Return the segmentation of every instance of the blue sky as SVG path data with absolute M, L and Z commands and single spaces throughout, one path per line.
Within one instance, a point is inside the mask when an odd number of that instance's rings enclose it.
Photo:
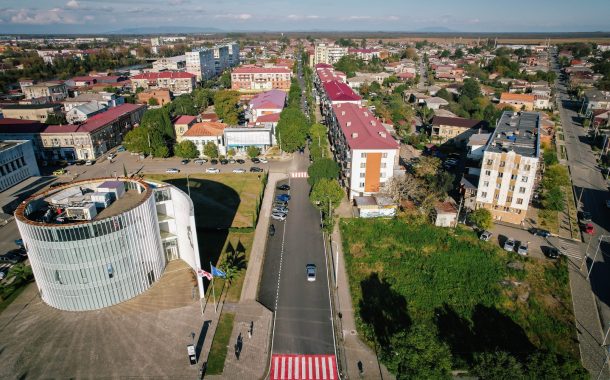
M 159 26 L 179 26 L 212 27 L 228 31 L 266 30 L 273 31 L 331 31 L 415 31 L 426 28 L 446 28 L 454 31 L 469 32 L 541 32 L 610 31 L 610 0 L 582 0 L 576 1 L 554 0 L 514 0 L 510 1 L 480 0 L 365 0 L 123 0 L 0 0 L 0 33 L 91 33 L 112 31 L 124 28 Z

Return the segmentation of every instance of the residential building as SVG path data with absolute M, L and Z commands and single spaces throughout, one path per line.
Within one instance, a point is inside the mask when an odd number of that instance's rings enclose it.
M 226 151 L 224 141 L 224 132 L 228 126 L 227 124 L 220 122 L 201 122 L 190 125 L 192 126 L 182 134 L 181 141 L 186 141 L 184 140 L 192 141 L 198 149 L 200 156 L 205 156 L 205 145 L 209 142 L 214 143 L 218 148 L 220 154 L 226 154 Z
M 484 153 L 484 149 L 488 142 L 491 136 L 491 133 L 475 133 L 470 136 L 468 140 L 467 147 L 467 158 L 478 161 L 482 159 Z
M 153 62 L 153 72 L 170 71 L 184 71 L 186 68 L 186 55 L 179 55 L 177 56 L 161 58 Z
M 240 63 L 240 48 L 239 43 L 235 42 L 231 42 L 225 45 L 228 47 L 229 59 L 229 65 L 232 67 L 238 66 Z
M 290 89 L 292 75 L 292 71 L 283 67 L 268 67 L 246 66 L 242 66 L 232 70 L 231 77 L 232 89 L 243 92 L 260 92 L 275 89 L 287 91 Z
M 366 62 L 370 61 L 374 58 L 380 58 L 380 55 L 381 51 L 376 49 L 366 49 L 364 48 L 360 49 L 352 48 L 348 48 L 348 54 L 353 55 L 360 59 L 361 59 Z
M 287 96 L 286 92 L 279 90 L 271 90 L 266 92 L 258 94 L 250 100 L 248 107 L 249 120 L 252 122 L 256 122 L 258 118 L 264 115 L 275 114 L 281 113 L 286 103 Z
M 438 110 L 442 107 L 448 106 L 448 101 L 444 99 L 439 97 L 432 96 L 430 97 L 425 99 L 424 102 L 426 106 L 430 109 L 434 110 Z
M 92 93 L 79 93 L 75 98 L 69 98 L 65 99 L 62 103 L 66 112 L 69 112 L 72 108 L 92 102 L 96 102 L 99 106 L 103 106 L 107 108 L 115 107 L 121 105 L 125 103 L 124 97 L 116 95 L 115 93 L 107 92 L 100 92 L 96 93 L 94 92 Z
M 94 310 L 118 304 L 145 292 L 160 279 L 169 261 L 182 259 L 194 270 L 201 268 L 193 203 L 185 193 L 173 186 L 163 183 L 148 183 L 140 180 L 124 178 L 113 180 L 100 178 L 68 183 L 63 186 L 36 194 L 20 204 L 15 212 L 15 217 L 42 301 L 55 308 L 68 311 Z M 196 278 L 199 296 L 203 297 L 203 285 L 200 275 Z
M 271 123 L 262 122 L 261 119 L 265 120 L 265 118 L 274 117 L 273 115 L 265 115 L 258 119 L 258 125 L 245 127 L 232 126 L 224 129 L 224 140 L 226 151 L 232 149 L 236 151 L 245 153 L 248 147 L 253 146 L 265 151 L 270 147 L 276 145 L 277 143 L 275 136 L 275 127 L 277 123 L 269 122 Z
M 484 121 L 455 117 L 450 117 L 434 116 L 431 123 L 431 135 L 432 139 L 441 143 L 450 142 L 461 144 L 467 141 L 470 137 L 472 135 L 487 127 L 487 123 Z
M 131 77 L 132 91 L 136 92 L 137 88 L 150 89 L 168 89 L 176 96 L 184 94 L 188 94 L 192 92 L 196 85 L 196 75 L 186 72 L 164 72 L 154 73 L 144 73 Z
M 520 225 L 525 219 L 535 184 L 538 167 L 539 155 L 539 139 L 540 117 L 538 113 L 526 112 L 519 113 L 506 111 L 502 115 L 491 137 L 484 150 L 476 198 L 477 208 L 487 208 L 492 214 L 494 219 Z
M 67 87 L 64 83 L 58 82 L 42 82 L 23 87 L 23 91 L 26 99 L 30 99 L 45 98 L 49 102 L 58 102 L 63 100 L 68 97 Z
M 89 118 L 106 110 L 106 107 L 96 102 L 92 102 L 74 107 L 70 111 L 66 113 L 66 121 L 71 124 L 80 123 L 85 121 Z
M 395 217 L 398 206 L 391 198 L 380 194 L 376 195 L 359 197 L 354 197 L 354 203 L 358 211 L 358 217 L 362 218 L 385 217 Z
M 155 99 L 158 106 L 162 106 L 166 104 L 171 102 L 172 97 L 170 91 L 165 89 L 156 89 L 158 90 L 148 89 L 150 90 L 145 90 L 137 94 L 137 102 L 140 104 L 149 104 L 151 99 Z
M 434 207 L 434 222 L 435 226 L 442 227 L 452 227 L 456 226 L 457 222 L 457 211 L 456 206 L 453 202 L 449 201 L 445 201 L 443 202 L 437 202 Z
M 36 156 L 37 160 L 44 160 L 42 141 L 40 137 L 40 132 L 43 131 L 46 125 L 37 121 L 25 120 L 8 118 L 0 119 L 0 140 L 24 140 L 31 141 L 34 152 Z
M 356 89 L 360 88 L 363 84 L 370 84 L 374 82 L 381 84 L 383 83 L 383 81 L 391 76 L 391 74 L 385 72 L 375 73 L 366 73 L 356 72 L 356 75 L 354 77 L 347 79 L 348 84 L 353 88 Z
M 39 176 L 40 174 L 33 148 L 33 142 L 26 140 L 0 140 L 0 192 L 7 190 L 16 184 L 32 176 Z
M 45 104 L 4 104 L 0 105 L 4 118 L 10 118 L 26 120 L 35 120 L 41 122 L 46 122 L 48 115 L 59 112 L 62 107 L 58 104 L 43 103 Z
M 357 104 L 349 103 L 340 103 L 332 105 L 332 117 L 329 124 L 329 137 L 335 161 L 340 165 L 340 182 L 346 189 L 350 199 L 359 196 L 368 196 L 379 192 L 384 183 L 394 176 L 394 171 L 398 168 L 399 152 L 399 143 L 373 114 L 370 110 Z
M 230 66 L 230 60 L 229 47 L 226 45 L 216 45 L 213 49 L 214 55 L 214 59 L 215 75 L 219 75 L 226 69 Z
M 594 89 L 584 91 L 584 103 L 587 111 L 595 110 L 599 110 L 603 109 L 610 110 L 610 91 L 602 91 Z
M 535 95 L 531 94 L 523 94 L 503 92 L 500 98 L 500 104 L 505 104 L 511 106 L 515 111 L 519 111 L 523 110 L 527 111 L 531 111 L 534 109 Z
M 214 50 L 207 48 L 199 48 L 185 53 L 186 59 L 186 72 L 196 75 L 196 80 L 201 81 L 210 79 L 215 76 L 215 67 Z
M 310 66 L 320 63 L 330 64 L 331 65 L 335 63 L 342 57 L 348 54 L 348 48 L 329 44 L 322 43 L 315 46 L 315 50 L 314 55 L 310 56 L 312 61 Z
M 179 117 L 173 122 L 174 126 L 174 129 L 176 140 L 178 143 L 182 141 L 182 137 L 184 133 L 190 129 L 197 121 L 197 116 L 184 115 Z
M 320 93 L 320 102 L 322 110 L 322 114 L 329 123 L 332 118 L 332 109 L 333 105 L 345 103 L 350 103 L 358 105 L 362 105 L 362 98 L 357 94 L 345 83 L 337 81 L 329 81 L 331 82 L 326 82 L 319 86 L 318 92 Z

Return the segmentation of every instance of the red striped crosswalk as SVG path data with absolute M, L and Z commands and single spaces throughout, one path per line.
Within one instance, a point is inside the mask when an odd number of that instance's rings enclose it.
M 291 178 L 308 178 L 308 174 L 305 170 L 304 172 L 291 172 L 290 175 Z
M 336 363 L 336 359 L 334 355 L 304 355 L 282 354 L 272 354 L 270 377 L 271 380 L 339 380 Z

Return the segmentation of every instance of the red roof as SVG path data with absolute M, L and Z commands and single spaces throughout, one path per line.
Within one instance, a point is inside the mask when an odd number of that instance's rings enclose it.
M 292 73 L 291 70 L 284 67 L 256 67 L 250 66 L 248 67 L 239 67 L 234 69 L 232 73 L 239 74 L 243 74 L 264 73 Z
M 256 123 L 271 122 L 278 122 L 280 118 L 280 113 L 273 113 L 271 114 L 262 115 L 256 119 Z
M 328 98 L 331 102 L 346 101 L 360 101 L 361 97 L 354 92 L 348 85 L 344 83 L 339 81 L 335 80 L 323 83 L 326 94 Z
M 314 66 L 315 70 L 326 69 L 333 69 L 333 66 L 329 64 L 321 63 L 319 63 Z
M 339 81 L 344 82 L 345 78 L 345 74 L 339 71 L 336 71 L 332 69 L 319 69 L 318 71 L 317 69 L 317 74 L 321 81 L 324 82 L 336 80 Z
M 383 126 L 380 120 L 376 118 L 372 112 L 365 107 L 350 103 L 334 104 L 332 107 L 340 127 L 351 149 L 399 149 L 399 144 Z
M 170 78 L 172 79 L 177 78 L 196 78 L 196 75 L 190 73 L 184 72 L 172 72 L 166 71 L 168 72 L 150 73 L 145 73 L 136 75 L 131 77 L 131 79 L 143 79 L 150 80 Z
M 83 132 L 92 132 L 113 122 L 123 116 L 145 107 L 144 105 L 126 103 L 119 106 L 111 108 L 107 111 L 94 115 L 82 124 L 78 125 L 67 124 L 69 125 L 50 125 L 45 128 L 44 133 L 59 133 L 66 132 L 70 133 Z
M 97 77 L 87 76 L 77 76 L 70 79 L 73 80 L 71 81 L 78 82 L 88 81 L 92 82 L 97 81 Z
M 197 120 L 197 116 L 183 115 L 181 116 L 179 116 L 174 122 L 174 124 L 189 124 Z

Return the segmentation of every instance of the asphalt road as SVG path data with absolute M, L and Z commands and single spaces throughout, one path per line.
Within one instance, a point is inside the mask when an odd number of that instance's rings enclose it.
M 610 220 L 605 202 L 609 197 L 607 183 L 597 166 L 596 159 L 589 144 L 586 131 L 580 123 L 578 114 L 582 103 L 570 101 L 565 84 L 562 80 L 558 80 L 557 87 L 562 123 L 566 141 L 566 147 L 571 176 L 576 193 L 580 199 L 580 210 L 589 211 L 592 215 L 592 220 L 595 227 L 595 232 L 590 245 L 588 254 L 591 258 L 588 263 L 589 269 L 593 265 L 591 273 L 591 285 L 598 302 L 598 306 L 604 329 L 608 328 L 610 320 L 610 245 L 601 243 L 600 252 L 596 258 L 595 262 L 592 261 L 599 239 L 604 234 L 610 242 Z

